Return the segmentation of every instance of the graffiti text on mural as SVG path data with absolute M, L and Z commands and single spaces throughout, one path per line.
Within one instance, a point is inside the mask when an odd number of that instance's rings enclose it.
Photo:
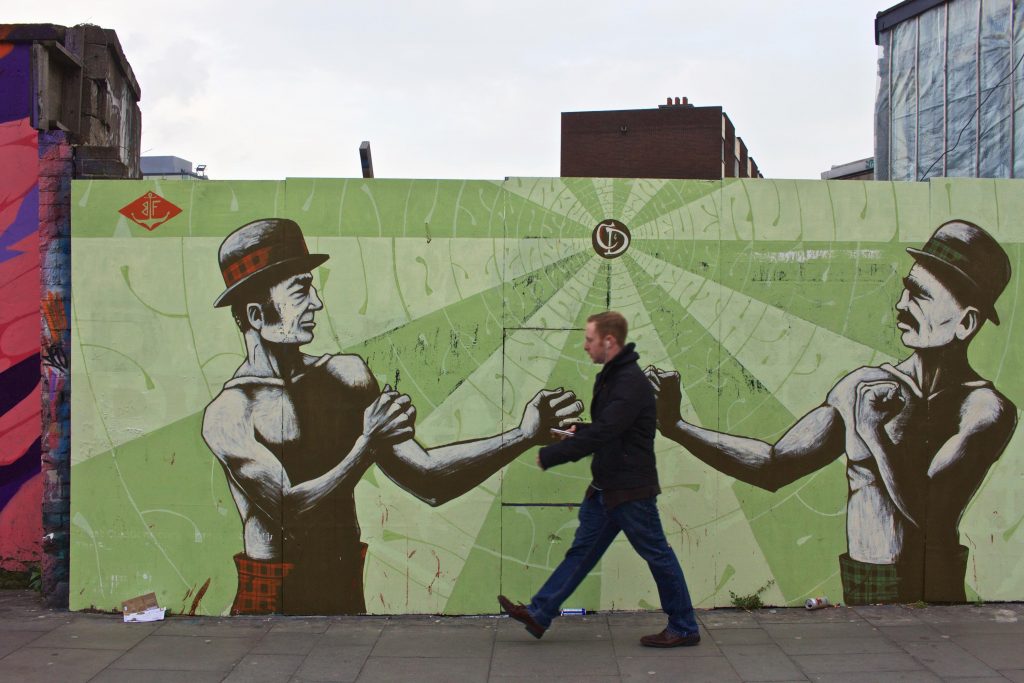
M 182 210 L 170 201 L 151 191 L 120 209 L 120 213 L 142 227 L 151 231 L 178 215 Z
M 620 221 L 612 219 L 607 219 L 597 224 L 592 233 L 592 242 L 594 250 L 601 256 L 608 259 L 616 258 L 626 252 L 631 242 L 631 235 L 629 229 Z

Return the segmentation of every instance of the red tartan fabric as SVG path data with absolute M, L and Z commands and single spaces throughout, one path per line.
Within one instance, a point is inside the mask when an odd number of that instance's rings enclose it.
M 283 613 L 283 590 L 284 578 L 295 568 L 293 563 L 249 559 L 244 553 L 235 554 L 234 559 L 238 573 L 238 587 L 231 611 L 232 615 Z
M 258 271 L 267 266 L 270 260 L 271 247 L 265 247 L 256 250 L 245 255 L 238 260 L 229 264 L 221 271 L 226 285 L 229 287 L 247 276 Z

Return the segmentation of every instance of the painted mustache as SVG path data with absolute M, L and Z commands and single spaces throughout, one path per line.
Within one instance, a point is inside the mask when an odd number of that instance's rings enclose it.
M 919 322 L 908 312 L 900 309 L 897 316 L 897 322 L 905 324 L 911 327 L 915 332 L 919 331 Z

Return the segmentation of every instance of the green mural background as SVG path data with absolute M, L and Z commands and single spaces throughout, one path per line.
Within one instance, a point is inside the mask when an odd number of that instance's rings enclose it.
M 995 236 L 1009 253 L 1015 274 L 997 305 L 1004 324 L 985 326 L 970 348 L 973 366 L 1018 405 L 1023 405 L 1020 278 L 1024 185 L 1020 181 L 936 179 L 928 183 L 738 180 L 725 182 L 514 178 L 505 181 L 288 179 L 283 181 L 76 181 L 73 188 L 72 609 L 119 609 L 121 600 L 151 591 L 175 613 L 226 614 L 237 587 L 232 556 L 242 548 L 240 520 L 219 465 L 201 438 L 202 411 L 244 358 L 244 345 L 230 314 L 211 305 L 223 287 L 216 252 L 224 236 L 247 221 L 270 216 L 290 217 L 301 224 L 311 251 L 332 255 L 313 275 L 325 307 L 308 353 L 359 353 L 378 379 L 410 395 L 417 410 L 417 438 L 425 447 L 493 434 L 517 425 L 525 403 L 541 388 L 568 387 L 588 401 L 596 369 L 582 352 L 582 329 L 588 314 L 611 307 L 626 314 L 642 361 L 681 372 L 687 421 L 771 441 L 822 399 L 838 379 L 856 367 L 904 358 L 893 309 L 912 261 L 904 247 L 923 244 L 936 226 L 951 216 L 975 221 Z M 473 491 L 436 509 L 422 504 L 372 467 L 355 490 L 359 521 L 369 549 L 364 577 L 367 610 L 374 613 L 494 613 L 499 591 L 526 600 L 561 559 L 575 531 L 575 508 L 589 479 L 588 461 L 541 473 L 534 448 Z M 845 551 L 846 480 L 842 459 L 772 494 L 721 475 L 659 435 L 660 511 L 698 607 L 721 606 L 774 580 L 762 597 L 770 604 L 800 604 L 811 595 L 842 596 L 837 557 Z M 967 596 L 993 600 L 1024 600 L 1024 440 L 1019 429 L 961 520 L 961 542 L 971 549 Z M 620 537 L 566 606 L 606 609 L 656 608 L 657 592 L 644 564 Z M 183 210 L 151 233 L 117 212 L 150 190 Z M 598 257 L 590 244 L 593 227 L 607 217 L 625 222 L 634 238 L 627 254 L 613 261 Z

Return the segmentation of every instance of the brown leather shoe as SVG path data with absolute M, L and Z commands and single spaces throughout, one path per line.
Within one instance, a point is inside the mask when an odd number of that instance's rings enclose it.
M 641 641 L 642 646 L 665 648 L 685 646 L 694 646 L 700 644 L 700 638 L 699 633 L 695 633 L 681 636 L 673 633 L 666 629 L 657 634 L 642 636 Z
M 515 604 L 503 595 L 498 595 L 498 601 L 502 610 L 512 618 L 524 624 L 527 631 L 536 638 L 540 640 L 547 628 L 540 625 L 533 617 L 528 610 L 526 606 L 521 603 Z

